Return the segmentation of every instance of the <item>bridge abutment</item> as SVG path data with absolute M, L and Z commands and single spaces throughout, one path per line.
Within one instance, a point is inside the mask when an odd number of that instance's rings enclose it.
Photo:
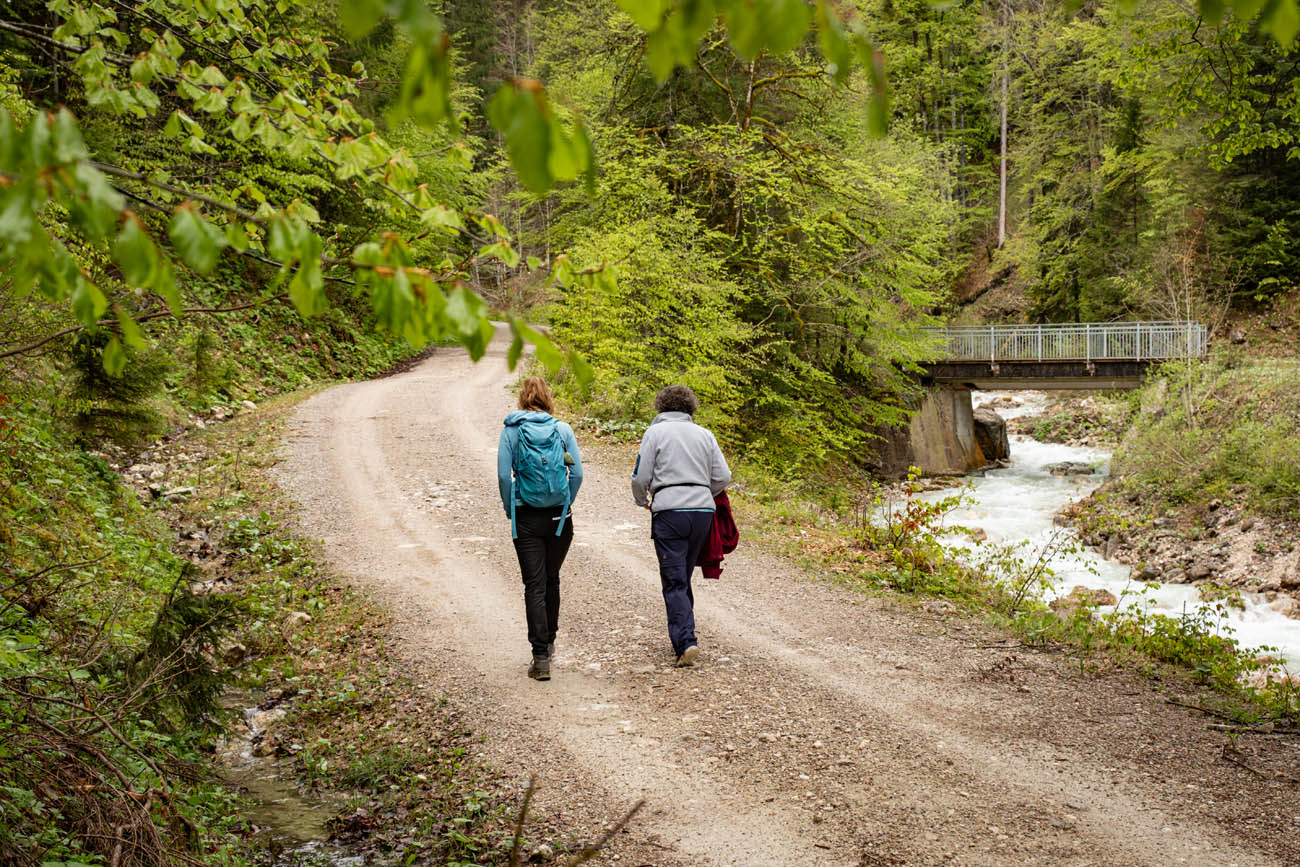
M 971 390 L 961 388 L 941 387 L 927 393 L 913 416 L 907 432 L 907 441 L 911 464 L 920 468 L 925 475 L 958 475 L 968 473 L 988 466 L 992 461 L 981 448 L 976 434 Z

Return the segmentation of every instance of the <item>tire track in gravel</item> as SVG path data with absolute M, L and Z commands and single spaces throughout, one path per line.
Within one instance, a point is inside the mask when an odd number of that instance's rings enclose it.
M 1297 823 L 1285 791 L 1212 761 L 1218 746 L 1198 723 L 1132 683 L 1076 678 L 1050 658 L 1010 659 L 1003 650 L 974 647 L 964 625 L 890 607 L 801 574 L 795 566 L 742 545 L 719 582 L 695 581 L 703 664 L 695 670 L 672 669 L 646 512 L 632 505 L 620 450 L 585 449 L 587 477 L 575 507 L 575 543 L 565 567 L 557 664 L 549 684 L 527 680 L 521 584 L 495 485 L 495 449 L 502 416 L 513 406 L 500 342 L 476 366 L 455 350 L 440 350 L 407 374 L 323 391 L 299 409 L 279 477 L 300 504 L 303 528 L 324 539 L 328 558 L 357 583 L 377 589 L 396 610 L 410 657 L 461 706 L 484 741 L 484 759 L 509 775 L 539 774 L 538 809 L 589 833 L 643 796 L 649 806 L 609 850 L 624 863 L 747 865 L 870 864 L 1137 864 L 1264 865 L 1295 863 L 1294 833 L 1265 836 L 1249 823 L 1223 823 L 1224 814 L 1266 815 Z

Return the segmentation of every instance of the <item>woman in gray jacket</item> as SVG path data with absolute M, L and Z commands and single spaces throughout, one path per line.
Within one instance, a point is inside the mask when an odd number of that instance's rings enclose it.
M 652 511 L 651 535 L 657 552 L 670 638 L 679 666 L 692 666 L 700 653 L 694 629 L 692 574 L 701 550 L 707 541 L 713 518 L 715 496 L 725 490 L 732 476 L 713 433 L 692 421 L 699 401 L 689 386 L 673 385 L 660 390 L 655 399 L 656 416 L 642 439 L 631 483 L 634 502 Z

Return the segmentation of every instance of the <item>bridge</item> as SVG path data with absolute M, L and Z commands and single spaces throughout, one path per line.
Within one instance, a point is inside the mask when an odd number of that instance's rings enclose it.
M 1126 389 L 1138 387 L 1148 366 L 1170 360 L 1204 356 L 1207 348 L 1207 326 L 1192 321 L 1142 321 L 1074 324 L 957 326 L 929 330 L 936 340 L 936 361 L 927 366 L 926 383 L 978 390 L 1027 389 Z
M 1102 390 L 1137 388 L 1149 366 L 1170 360 L 1201 357 L 1207 350 L 1207 326 L 1189 321 L 1145 321 L 1116 323 L 960 326 L 930 330 L 934 340 L 934 361 L 926 366 L 923 382 L 931 386 L 913 414 L 905 435 L 893 438 L 881 463 L 884 475 L 898 475 L 914 464 L 930 475 L 972 472 L 1010 457 L 1005 425 L 993 416 L 974 412 L 971 396 L 973 390 L 1035 389 L 1079 389 Z

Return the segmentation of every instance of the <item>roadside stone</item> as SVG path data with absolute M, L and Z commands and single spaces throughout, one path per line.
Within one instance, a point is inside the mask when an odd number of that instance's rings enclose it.
M 1208 578 L 1211 574 L 1211 570 L 1208 564 L 1203 561 L 1196 561 L 1188 570 L 1188 575 L 1194 581 L 1202 580 Z
M 241 643 L 233 643 L 222 649 L 221 656 L 223 662 L 230 666 L 237 666 L 243 662 L 248 656 L 248 648 Z
M 244 410 L 254 410 L 257 408 L 257 404 L 250 400 L 243 400 L 241 405 Z
M 294 611 L 287 615 L 281 625 L 281 632 L 286 638 L 297 634 L 307 624 L 312 622 L 313 618 L 305 612 L 301 611 Z
M 1080 585 L 1076 585 L 1068 595 L 1056 598 L 1049 603 L 1049 607 L 1060 616 L 1067 617 L 1071 615 L 1080 608 L 1087 608 L 1116 605 L 1119 601 L 1114 594 L 1102 588 L 1095 589 Z

